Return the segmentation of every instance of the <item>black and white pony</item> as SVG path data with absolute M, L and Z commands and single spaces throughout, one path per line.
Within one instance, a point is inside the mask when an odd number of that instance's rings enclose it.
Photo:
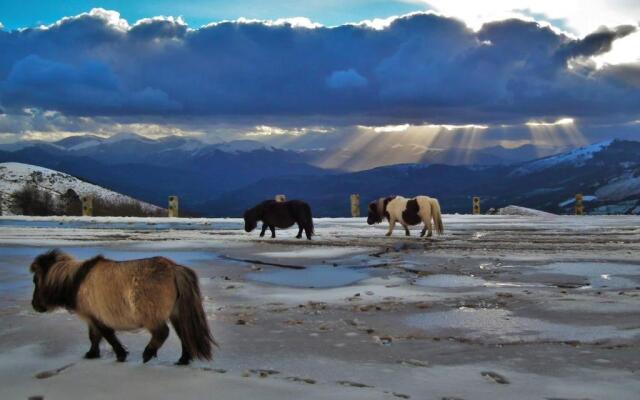
M 307 239 L 311 240 L 311 237 L 314 233 L 313 221 L 310 207 L 307 203 L 299 200 L 295 200 L 280 202 L 273 200 L 267 200 L 244 212 L 245 232 L 251 232 L 256 228 L 258 220 L 263 222 L 260 238 L 264 236 L 267 228 L 270 229 L 272 238 L 276 238 L 275 228 L 288 228 L 295 224 L 298 225 L 299 231 L 296 238 L 300 239 L 304 230 Z
M 392 197 L 381 198 L 369 204 L 367 221 L 369 225 L 380 223 L 384 217 L 389 221 L 389 229 L 385 236 L 390 236 L 397 221 L 404 227 L 406 236 L 410 236 L 408 226 L 424 223 L 424 227 L 421 233 L 422 238 L 428 230 L 427 237 L 431 238 L 434 226 L 437 233 L 441 235 L 444 231 L 439 203 L 437 199 L 424 196 L 418 196 L 414 198 L 408 199 L 401 196 L 390 196 Z

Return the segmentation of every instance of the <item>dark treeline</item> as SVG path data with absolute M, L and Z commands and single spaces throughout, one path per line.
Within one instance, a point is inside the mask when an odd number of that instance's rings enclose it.
M 49 191 L 43 190 L 32 184 L 27 184 L 21 189 L 15 192 L 11 196 L 11 210 L 14 214 L 34 216 L 47 216 L 58 215 L 77 216 L 82 215 L 82 206 L 80 198 L 76 192 L 70 189 L 65 193 L 59 196 L 53 196 Z M 149 209 L 142 206 L 141 203 L 133 200 L 109 200 L 98 197 L 93 198 L 93 216 L 119 216 L 142 217 L 163 217 L 167 215 L 165 210 L 160 209 Z

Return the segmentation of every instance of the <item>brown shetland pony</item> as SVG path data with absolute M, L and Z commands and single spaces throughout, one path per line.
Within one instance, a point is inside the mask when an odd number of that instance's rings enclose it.
M 112 347 L 119 362 L 125 361 L 128 353 L 115 335 L 115 331 L 147 329 L 152 336 L 142 355 L 145 363 L 157 355 L 158 350 L 169 335 L 167 320 L 171 322 L 182 343 L 182 354 L 176 365 L 187 365 L 194 357 L 210 360 L 212 356 L 212 344 L 216 344 L 209 330 L 196 275 L 191 269 L 176 264 L 168 259 L 161 257 L 119 262 L 113 261 L 100 256 L 84 261 L 79 261 L 58 249 L 37 256 L 30 267 L 35 285 L 32 302 L 33 308 L 39 312 L 47 312 L 61 307 L 75 313 L 88 324 L 91 346 L 84 358 L 92 359 L 100 356 L 100 343 L 103 337 Z

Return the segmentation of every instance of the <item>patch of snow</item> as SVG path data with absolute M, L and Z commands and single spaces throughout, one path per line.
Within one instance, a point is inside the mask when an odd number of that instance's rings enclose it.
M 107 200 L 116 202 L 121 201 L 135 201 L 140 203 L 144 207 L 150 210 L 160 209 L 158 207 L 148 203 L 142 202 L 130 197 L 81 180 L 70 175 L 61 172 L 38 166 L 13 162 L 0 163 L 0 192 L 1 198 L 0 205 L 0 209 L 4 214 L 8 214 L 11 195 L 15 192 L 23 188 L 26 184 L 33 184 L 38 188 L 48 192 L 55 198 L 66 193 L 71 188 L 78 196 L 89 195 Z
M 115 143 L 128 140 L 132 140 L 144 142 L 153 142 L 153 140 L 144 137 L 133 133 L 122 132 L 112 136 L 105 140 L 105 142 L 110 143 Z
M 534 209 L 512 205 L 508 206 L 503 208 L 500 208 L 497 212 L 498 215 L 504 215 L 537 216 L 544 217 L 557 216 L 554 214 Z
M 605 200 L 611 200 L 615 201 L 640 194 L 640 176 L 636 177 L 629 173 L 628 173 L 607 183 L 607 184 L 599 188 L 596 192 L 597 196 Z
M 576 166 L 584 165 L 584 162 L 592 158 L 594 154 L 600 152 L 611 144 L 614 140 L 608 140 L 583 147 L 564 153 L 557 155 L 544 158 L 526 163 L 520 167 L 511 172 L 510 176 L 518 176 L 525 175 L 537 172 L 562 164 L 573 164 Z
M 249 140 L 237 140 L 235 141 L 225 142 L 214 145 L 215 148 L 221 151 L 230 153 L 249 152 L 257 150 L 262 150 L 273 151 L 275 148 L 272 146 L 268 146 L 259 141 Z
M 575 202 L 575 198 L 570 198 L 558 204 L 559 207 L 565 207 Z M 594 201 L 598 199 L 598 196 L 590 195 L 587 195 L 583 196 L 583 202 L 589 202 Z
M 72 151 L 80 150 L 100 145 L 103 141 L 93 139 L 95 140 L 87 140 L 70 147 L 66 149 Z

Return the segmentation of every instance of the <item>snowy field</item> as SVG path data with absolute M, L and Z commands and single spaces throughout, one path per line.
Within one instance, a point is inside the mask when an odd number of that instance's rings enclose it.
M 278 231 L 278 239 L 258 238 L 258 231 L 246 234 L 239 219 L 51 218 L 0 217 L 0 399 L 26 399 L 34 395 L 49 399 L 204 399 L 455 399 L 474 400 L 493 399 L 638 400 L 640 388 L 640 216 L 471 216 L 445 215 L 445 235 L 422 240 L 416 227 L 409 238 L 398 228 L 392 238 L 385 237 L 386 224 L 371 227 L 362 219 L 315 219 L 317 235 L 310 241 L 294 239 L 297 230 Z M 198 271 L 213 334 L 221 345 L 211 363 L 197 362 L 188 367 L 172 366 L 179 356 L 179 343 L 173 332 L 155 359 L 143 366 L 140 355 L 149 338 L 145 332 L 119 334 L 131 353 L 126 363 L 119 364 L 105 343 L 101 360 L 82 360 L 89 345 L 85 326 L 65 311 L 37 315 L 30 307 L 32 284 L 27 268 L 34 256 L 55 246 L 83 259 L 99 253 L 117 260 L 163 255 Z

